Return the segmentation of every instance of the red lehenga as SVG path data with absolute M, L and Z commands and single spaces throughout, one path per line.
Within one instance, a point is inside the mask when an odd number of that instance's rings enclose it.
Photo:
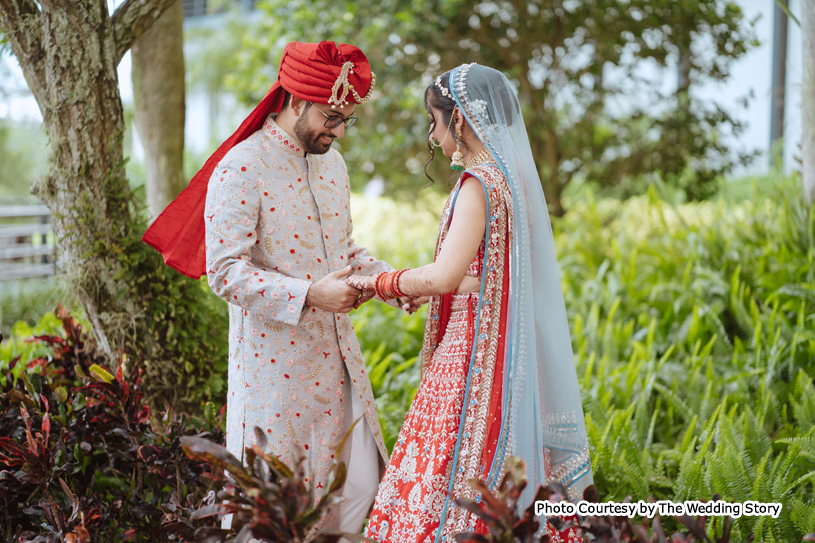
M 377 541 L 392 543 L 417 543 L 452 542 L 456 533 L 468 531 L 486 534 L 486 527 L 475 515 L 455 504 L 455 498 L 481 499 L 467 482 L 476 477 L 484 482 L 494 463 L 498 468 L 488 485 L 499 482 L 503 473 L 503 457 L 495 458 L 502 436 L 502 390 L 504 379 L 504 333 L 506 329 L 510 251 L 513 227 L 512 199 L 506 179 L 494 165 L 483 165 L 470 171 L 484 183 L 489 205 L 489 235 L 467 273 L 483 278 L 481 293 L 447 295 L 433 298 L 429 304 L 422 354 L 422 381 L 408 412 L 380 486 L 365 535 Z M 445 238 L 460 183 L 472 174 L 466 171 L 448 200 L 441 218 L 436 251 L 438 255 Z M 552 541 L 579 542 L 572 529 L 559 533 L 546 526 Z M 464 424 L 460 425 L 463 410 L 465 414 Z

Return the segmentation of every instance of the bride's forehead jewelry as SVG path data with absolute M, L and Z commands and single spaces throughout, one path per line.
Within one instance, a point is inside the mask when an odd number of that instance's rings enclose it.
M 435 85 L 439 88 L 442 95 L 452 100 L 453 98 L 450 92 L 447 88 L 443 86 L 441 79 L 441 75 L 435 80 Z

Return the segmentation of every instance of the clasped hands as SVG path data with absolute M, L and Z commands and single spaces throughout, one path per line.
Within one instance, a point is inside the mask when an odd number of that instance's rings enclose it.
M 361 294 L 354 304 L 355 309 L 359 307 L 364 303 L 373 299 L 376 295 L 376 282 L 379 275 L 369 276 L 363 276 L 353 275 L 344 279 L 346 283 L 360 290 Z M 429 301 L 429 297 L 423 296 L 406 296 L 398 298 L 401 308 L 411 314 L 417 311 L 421 306 Z
M 306 304 L 333 313 L 348 313 L 374 297 L 376 276 L 367 276 L 349 275 L 351 271 L 351 265 L 343 269 L 329 274 L 309 287 L 306 298 Z M 407 297 L 399 299 L 402 303 L 401 308 L 411 314 L 415 312 L 425 303 L 429 301 L 429 297 Z

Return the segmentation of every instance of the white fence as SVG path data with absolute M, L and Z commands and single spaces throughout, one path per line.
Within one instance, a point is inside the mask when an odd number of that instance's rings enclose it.
M 54 236 L 48 208 L 44 205 L 0 205 L 0 281 L 46 276 L 54 274 Z
M 188 19 L 207 16 L 222 12 L 227 8 L 226 3 L 222 1 L 204 0 L 183 0 L 184 18 Z M 244 10 L 250 11 L 255 9 L 259 0 L 231 0 L 232 3 Z

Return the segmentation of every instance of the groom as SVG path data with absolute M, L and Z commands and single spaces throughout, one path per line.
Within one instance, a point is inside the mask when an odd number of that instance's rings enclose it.
M 293 457 L 292 441 L 304 449 L 311 459 L 310 480 L 321 497 L 341 440 L 354 421 L 361 417 L 339 456 L 349 468 L 341 500 L 321 526 L 358 534 L 374 498 L 387 457 L 370 384 L 355 333 L 348 315 L 360 293 L 341 280 L 350 274 L 370 275 L 393 269 L 385 263 L 375 259 L 352 241 L 348 176 L 343 158 L 331 145 L 356 120 L 355 107 L 369 102 L 376 82 L 365 55 L 356 47 L 324 41 L 318 44 L 293 42 L 285 47 L 277 81 L 257 108 L 198 175 L 211 172 L 206 189 L 204 217 L 207 282 L 218 296 L 229 302 L 229 364 L 226 439 L 229 452 L 242 459 L 244 448 L 256 442 L 254 427 L 259 427 L 268 440 L 270 452 L 290 463 Z

